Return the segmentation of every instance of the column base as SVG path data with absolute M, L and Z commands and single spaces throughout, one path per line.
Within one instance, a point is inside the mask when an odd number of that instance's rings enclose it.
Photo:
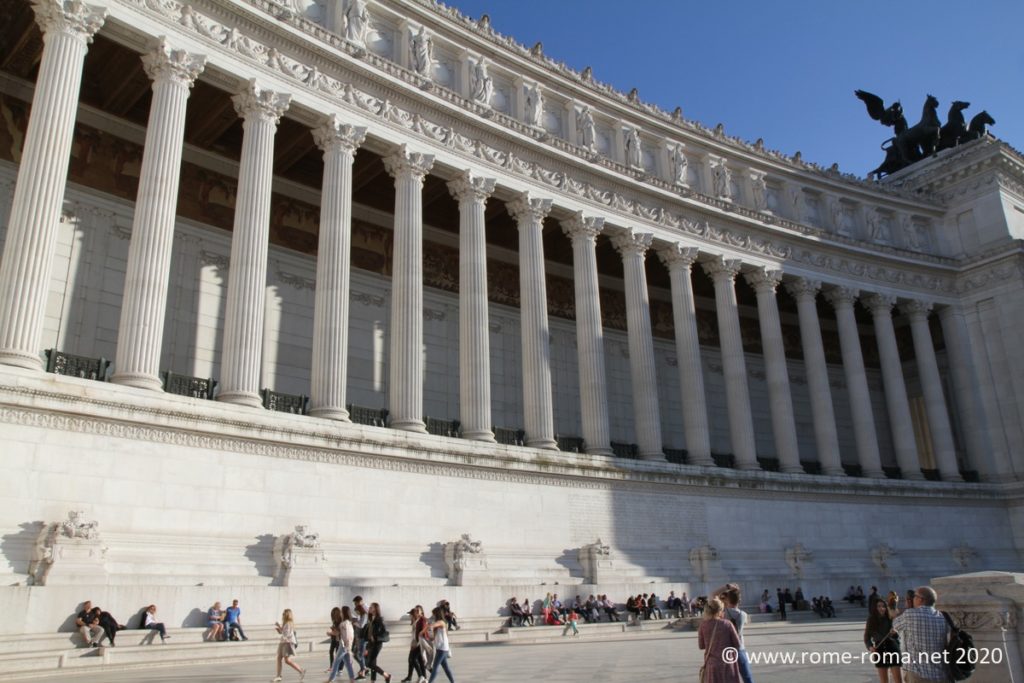
M 735 463 L 735 469 L 739 470 L 748 471 L 758 471 L 762 470 L 760 464 L 756 462 L 751 463 L 745 462 Z
M 802 466 L 794 465 L 784 466 L 780 467 L 780 472 L 788 474 L 805 474 L 806 472 Z
M 694 455 L 687 464 L 694 466 L 711 467 L 717 466 L 715 462 L 709 455 L 703 456 L 698 456 Z
M 925 479 L 924 475 L 919 471 L 908 473 L 901 470 L 901 474 L 903 479 L 905 480 L 924 481 Z
M 256 408 L 263 408 L 262 400 L 259 395 L 253 393 L 241 391 L 234 391 L 230 392 L 222 392 L 217 395 L 216 400 L 221 402 L 238 405 Z
M 314 417 L 329 419 L 344 422 L 351 422 L 348 409 L 324 406 L 310 409 L 309 414 Z
M 823 468 L 822 473 L 827 476 L 832 476 L 843 477 L 847 476 L 845 470 L 841 468 Z
M 425 424 L 422 420 L 410 419 L 392 418 L 388 426 L 393 429 L 397 429 L 410 432 L 426 434 L 427 432 Z
M 585 448 L 585 453 L 588 455 L 614 456 L 614 453 L 610 447 L 595 447 L 593 448 Z
M 465 439 L 483 442 L 492 443 L 496 442 L 493 432 L 489 430 L 478 430 L 468 431 L 464 430 L 462 436 Z
M 640 459 L 645 461 L 660 462 L 667 462 L 667 458 L 665 456 L 663 452 L 652 452 L 648 453 L 640 453 L 639 456 Z
M 883 479 L 887 478 L 885 473 L 881 470 L 871 470 L 862 472 L 862 476 L 869 478 L 876 478 Z
M 962 476 L 958 473 L 952 476 L 948 476 L 944 473 L 940 472 L 940 480 L 944 482 L 963 482 L 965 481 Z
M 112 383 L 155 391 L 163 391 L 163 384 L 159 377 L 151 375 L 139 373 L 116 373 L 111 376 L 110 380 Z
M 528 447 L 550 450 L 559 450 L 557 443 L 554 439 L 544 438 L 531 439 L 527 438 L 525 445 Z
M 0 353 L 0 364 L 15 366 L 33 370 L 45 370 L 41 356 L 15 350 L 2 350 Z

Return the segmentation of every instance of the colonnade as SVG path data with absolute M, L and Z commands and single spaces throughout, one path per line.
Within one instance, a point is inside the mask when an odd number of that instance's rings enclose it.
M 872 311 L 896 456 L 904 479 L 923 478 L 891 315 L 897 302 L 909 318 L 931 436 L 941 477 L 949 482 L 960 479 L 947 407 L 927 321 L 931 304 L 821 282 L 684 244 L 665 242 L 629 227 L 611 226 L 613 218 L 577 213 L 559 222 L 573 247 L 582 434 L 587 453 L 611 454 L 596 248 L 598 235 L 606 233 L 623 259 L 630 365 L 637 442 L 642 459 L 664 460 L 645 259 L 652 249 L 669 271 L 686 445 L 690 464 L 713 464 L 691 275 L 698 263 L 714 282 L 731 445 L 737 469 L 759 469 L 735 280 L 741 274 L 755 290 L 776 450 L 782 472 L 803 472 L 778 307 L 778 287 L 783 285 L 796 300 L 818 458 L 824 475 L 843 476 L 832 396 L 817 310 L 821 293 L 835 308 L 860 468 L 865 476 L 883 477 L 874 414 L 853 307 L 858 298 Z M 103 12 L 82 4 L 35 3 L 44 47 L 0 271 L 0 362 L 40 369 L 39 348 L 57 225 L 65 185 L 84 57 L 92 36 L 103 24 Z M 157 391 L 187 99 L 205 59 L 161 43 L 142 58 L 154 89 L 130 246 L 113 381 Z M 250 80 L 233 99 L 244 130 L 232 240 L 219 400 L 258 407 L 275 131 L 291 100 Z M 317 267 L 312 360 L 311 413 L 346 422 L 345 400 L 353 159 L 367 131 L 330 113 L 312 133 L 325 161 Z M 397 146 L 383 161 L 395 184 L 389 403 L 392 427 L 423 433 L 423 239 L 422 186 L 435 161 L 431 153 Z M 465 438 L 493 442 L 489 366 L 485 207 L 499 180 L 466 171 L 447 183 L 460 211 L 460 416 Z M 554 200 L 523 192 L 505 204 L 518 225 L 525 432 L 528 446 L 557 449 L 554 428 L 543 230 Z M 955 385 L 958 390 L 973 383 L 966 327 L 953 307 L 940 310 Z M 960 405 L 969 458 L 977 465 L 982 417 L 977 406 Z

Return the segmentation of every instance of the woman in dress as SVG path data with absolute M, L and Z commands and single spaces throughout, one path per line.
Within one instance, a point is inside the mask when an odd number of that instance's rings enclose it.
M 375 681 L 378 673 L 384 677 L 385 683 L 390 683 L 392 676 L 381 668 L 377 663 L 377 659 L 384 644 L 389 638 L 381 613 L 379 603 L 373 602 L 368 611 L 364 637 L 367 649 L 365 668 L 371 672 L 371 681 Z
M 432 633 L 435 652 L 429 683 L 433 683 L 438 673 L 439 669 L 443 669 L 450 683 L 456 682 L 449 666 L 450 646 L 448 638 L 448 631 L 442 608 L 437 607 L 432 611 L 433 621 L 428 627 Z
M 418 681 L 425 679 L 426 673 L 423 654 L 420 644 L 420 638 L 426 626 L 426 620 L 421 606 L 417 605 L 409 611 L 411 626 L 411 636 L 407 674 L 401 683 L 409 683 L 412 679 L 413 673 L 417 673 Z
M 704 665 L 706 673 L 705 683 L 741 683 L 739 669 L 736 661 L 728 662 L 723 657 L 723 651 L 727 648 L 732 648 L 733 652 L 738 652 L 740 645 L 738 636 L 733 624 L 724 618 L 724 604 L 717 596 L 708 601 L 705 608 L 704 617 L 698 632 L 698 644 L 700 649 L 704 650 Z
M 275 627 L 280 636 L 276 659 L 276 676 L 271 680 L 275 683 L 282 681 L 282 661 L 300 674 L 300 681 L 304 679 L 305 670 L 293 660 L 297 643 L 297 637 L 291 609 L 284 609 L 280 623 L 275 623 Z
M 350 683 L 356 680 L 353 668 L 351 650 L 354 638 L 354 629 L 351 612 L 348 606 L 343 606 L 339 611 L 339 621 L 333 630 L 337 631 L 338 647 L 329 674 L 328 683 L 333 683 L 339 674 L 342 664 L 346 667 Z
M 873 609 L 866 622 L 864 634 L 864 644 L 871 653 L 877 653 L 876 670 L 880 683 L 889 683 L 890 676 L 893 683 L 902 683 L 902 675 L 900 665 L 900 649 L 899 638 L 892 630 L 892 620 L 894 612 L 885 601 L 879 600 L 873 604 Z
M 222 611 L 220 602 L 215 602 L 212 607 L 208 610 L 208 629 L 207 636 L 209 641 L 219 641 L 225 639 L 224 630 L 224 612 Z

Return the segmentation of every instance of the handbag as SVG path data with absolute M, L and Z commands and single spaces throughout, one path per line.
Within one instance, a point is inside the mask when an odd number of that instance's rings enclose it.
M 712 634 L 711 640 L 708 646 L 705 650 L 704 661 L 699 670 L 699 683 L 707 683 L 707 663 L 715 641 L 715 638 L 719 629 L 716 624 L 715 628 Z

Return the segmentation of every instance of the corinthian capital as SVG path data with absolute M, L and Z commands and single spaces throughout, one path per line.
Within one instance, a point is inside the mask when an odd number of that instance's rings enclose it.
M 799 277 L 786 283 L 786 290 L 798 301 L 807 298 L 814 299 L 821 288 L 821 282 L 813 279 L 803 277 Z
M 878 316 L 882 315 L 889 316 L 896 302 L 896 297 L 891 295 L 873 293 L 862 298 L 863 303 L 869 308 L 873 315 Z
M 574 245 L 579 240 L 588 240 L 593 242 L 602 231 L 604 226 L 604 218 L 599 217 L 585 216 L 581 210 L 571 217 L 565 220 L 561 221 L 561 226 L 565 235 L 569 237 Z
M 490 197 L 494 190 L 497 179 L 475 176 L 467 170 L 449 182 L 447 186 L 452 195 L 458 202 L 483 203 Z
M 674 243 L 657 251 L 658 257 L 670 272 L 679 269 L 684 269 L 689 270 L 696 261 L 699 251 L 697 247 L 685 246 L 680 243 Z
M 528 221 L 541 222 L 547 216 L 551 209 L 552 205 L 552 199 L 530 197 L 529 192 L 523 192 L 513 200 L 505 204 L 510 215 L 520 223 Z
M 616 233 L 610 238 L 613 245 L 621 254 L 624 258 L 628 256 L 638 256 L 643 257 L 651 245 L 653 238 L 653 234 L 637 232 L 631 228 L 626 231 Z
M 706 274 L 710 276 L 716 283 L 722 280 L 726 280 L 731 283 L 740 271 L 742 263 L 739 259 L 728 259 L 721 255 L 716 255 L 710 259 L 702 262 L 702 266 Z
M 856 301 L 859 295 L 859 289 L 843 286 L 836 286 L 825 291 L 824 296 L 832 305 L 837 311 L 847 307 L 852 307 Z
M 765 267 L 758 267 L 744 274 L 744 280 L 759 293 L 764 291 L 774 293 L 779 285 L 782 281 L 782 271 Z
M 410 175 L 415 179 L 421 181 L 432 168 L 434 163 L 434 155 L 409 151 L 407 145 L 403 144 L 391 154 L 383 158 L 385 169 L 393 178 L 397 179 L 404 175 Z
M 255 79 L 251 79 L 243 90 L 232 98 L 236 111 L 242 118 L 247 120 L 251 117 L 269 122 L 276 126 L 291 102 L 291 95 L 278 93 L 259 88 Z
M 156 83 L 169 82 L 191 88 L 195 80 L 205 67 L 206 56 L 193 54 L 181 49 L 172 49 L 168 44 L 165 37 L 161 37 L 152 50 L 141 57 L 144 69 L 149 78 Z
M 336 148 L 347 152 L 352 153 L 361 145 L 365 138 L 367 128 L 360 126 L 356 126 L 346 123 L 342 123 L 337 115 L 332 114 L 323 121 L 320 126 L 312 130 L 312 134 L 317 147 L 326 152 Z
M 934 304 L 930 302 L 915 300 L 909 300 L 900 304 L 900 310 L 912 320 L 926 320 Z
M 108 12 L 105 8 L 88 5 L 78 0 L 32 0 L 33 9 L 39 26 L 45 36 L 53 32 L 66 33 L 88 44 L 104 23 Z

